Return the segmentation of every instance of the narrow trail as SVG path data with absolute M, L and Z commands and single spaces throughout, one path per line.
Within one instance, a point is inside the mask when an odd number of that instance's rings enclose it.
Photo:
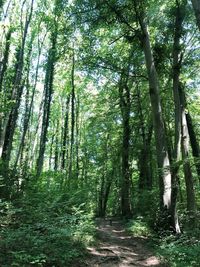
M 109 220 L 101 220 L 97 223 L 97 227 L 98 245 L 95 247 L 88 247 L 89 256 L 87 262 L 86 260 L 85 266 L 94 267 L 123 267 L 136 266 L 140 267 L 145 266 L 150 266 L 163 267 L 167 265 L 161 263 L 159 259 L 152 254 L 146 246 L 146 239 L 141 237 L 140 238 L 132 236 L 125 231 L 122 224 L 119 220 L 113 221 L 111 226 Z

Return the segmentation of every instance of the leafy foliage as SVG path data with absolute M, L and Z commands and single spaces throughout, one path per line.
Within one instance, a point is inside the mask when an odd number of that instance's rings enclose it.
M 52 192 L 37 191 L 29 192 L 27 195 L 11 203 L 7 202 L 1 203 L 1 214 L 0 251 L 0 266 L 70 266 L 75 261 L 78 263 L 80 256 L 82 260 L 86 254 L 85 245 L 93 241 L 94 227 L 92 216 L 89 212 L 85 214 L 84 206 L 77 204 L 72 206 L 70 198 L 66 195 L 51 195 Z

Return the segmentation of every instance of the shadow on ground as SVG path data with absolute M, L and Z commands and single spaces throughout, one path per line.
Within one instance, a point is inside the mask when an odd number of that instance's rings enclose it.
M 128 234 L 124 229 L 120 220 L 113 221 L 111 226 L 109 220 L 102 220 L 97 221 L 97 229 L 98 245 L 95 247 L 88 247 L 89 257 L 87 261 L 85 262 L 85 266 L 94 267 L 123 267 L 136 266 L 140 267 L 144 266 L 149 267 L 149 266 L 162 267 L 166 266 L 166 264 L 160 263 L 162 262 L 147 249 L 146 245 L 147 239 L 143 238 L 134 237 Z

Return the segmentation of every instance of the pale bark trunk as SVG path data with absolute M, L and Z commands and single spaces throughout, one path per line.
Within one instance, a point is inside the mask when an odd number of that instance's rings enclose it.
M 179 164 L 181 157 L 181 109 L 179 91 L 179 83 L 181 68 L 181 62 L 182 64 L 181 56 L 180 41 L 182 33 L 182 26 L 183 20 L 185 16 L 185 11 L 186 1 L 183 1 L 182 4 L 177 2 L 176 11 L 175 25 L 174 30 L 173 56 L 173 91 L 175 110 L 175 141 L 173 157 L 175 165 L 174 165 L 172 173 L 172 205 L 171 209 L 172 223 L 176 232 L 176 233 L 180 233 L 180 230 L 176 208 L 177 197 L 178 191 L 178 181 L 179 179 L 178 174 L 179 168 Z
M 189 156 L 189 136 L 186 118 L 185 104 L 184 97 L 183 89 L 181 84 L 180 83 L 180 88 L 179 93 L 180 91 L 180 96 L 182 111 L 181 109 L 182 115 L 182 155 L 184 171 L 185 181 L 186 185 L 187 203 L 187 207 L 188 211 L 192 214 L 196 211 L 196 203 L 195 196 L 194 185 L 190 163 Z
M 157 158 L 158 166 L 160 174 L 159 173 L 160 185 L 160 203 L 161 209 L 165 208 L 169 210 L 171 206 L 171 178 L 170 165 L 166 141 L 165 131 L 162 112 L 160 97 L 159 86 L 156 69 L 154 63 L 154 61 L 150 42 L 149 35 L 146 24 L 145 24 L 144 20 L 140 20 L 140 23 L 143 34 L 143 47 L 148 75 L 149 81 L 149 91 L 152 109 L 153 120 L 155 136 L 156 145 L 157 153 Z

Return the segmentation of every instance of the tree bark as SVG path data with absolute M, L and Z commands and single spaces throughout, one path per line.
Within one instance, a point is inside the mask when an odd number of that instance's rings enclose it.
M 51 45 L 52 45 L 49 51 L 46 68 L 45 83 L 44 88 L 45 94 L 43 110 L 42 128 L 41 133 L 39 148 L 39 155 L 37 160 L 36 169 L 37 176 L 40 176 L 41 173 L 43 168 L 44 156 L 46 145 L 48 131 L 50 115 L 50 110 L 53 92 L 53 88 L 54 70 L 56 58 L 56 54 L 57 36 L 57 31 L 56 31 L 52 33 L 51 38 Z
M 144 35 L 143 39 L 144 43 L 143 49 L 144 49 L 145 58 L 149 81 L 149 91 L 152 109 L 153 120 L 154 126 L 157 155 L 158 166 L 160 173 L 160 204 L 161 208 L 165 207 L 165 208 L 169 209 L 171 205 L 171 178 L 170 165 L 166 142 L 165 131 L 162 112 L 160 97 L 159 89 L 159 85 L 157 77 L 157 73 L 155 67 L 151 48 L 148 30 L 143 20 L 141 26 Z
M 196 18 L 197 25 L 200 31 L 200 1 L 198 0 L 191 0 L 192 2 L 193 7 Z
M 15 69 L 15 74 L 13 82 L 12 94 L 10 100 L 14 100 L 15 102 L 8 116 L 7 124 L 5 124 L 5 128 L 3 131 L 2 143 L 3 143 L 2 155 L 2 159 L 7 162 L 8 166 L 9 164 L 12 149 L 13 139 L 17 121 L 18 117 L 18 111 L 21 101 L 21 97 L 23 92 L 23 88 L 24 86 L 22 80 L 24 64 L 24 52 L 27 35 L 32 16 L 33 10 L 33 6 L 34 0 L 32 0 L 29 14 L 27 14 L 21 43 L 19 50 L 17 52 L 17 61 Z
M 74 138 L 75 120 L 75 86 L 74 81 L 75 63 L 75 58 L 74 51 L 73 49 L 72 62 L 71 79 L 71 87 L 72 85 L 71 92 L 71 131 L 70 148 L 70 152 L 69 165 L 68 176 L 70 180 L 72 177 L 73 164 L 74 154 Z
M 177 197 L 178 191 L 178 179 L 179 181 L 178 173 L 180 165 L 179 163 L 181 158 L 181 109 L 179 91 L 179 82 L 181 69 L 181 65 L 182 61 L 181 54 L 180 41 L 183 29 L 182 25 L 185 15 L 185 11 L 186 1 L 184 0 L 180 3 L 178 0 L 176 3 L 176 13 L 174 31 L 173 55 L 173 93 L 175 109 L 174 111 L 175 115 L 175 138 L 174 151 L 173 155 L 174 163 L 172 170 L 172 196 L 171 217 L 172 223 L 176 233 L 180 233 L 180 230 L 176 208 Z
M 57 171 L 58 170 L 59 160 L 59 119 L 57 122 L 55 137 L 55 146 L 54 161 L 54 171 Z
M 147 189 L 151 189 L 152 187 L 152 178 L 150 162 L 151 161 L 150 156 L 150 151 L 152 135 L 153 126 L 151 122 L 149 124 L 146 128 L 148 127 L 148 133 L 146 133 L 145 124 L 145 119 L 143 113 L 141 101 L 141 97 L 140 92 L 138 86 L 137 87 L 137 93 L 138 107 L 138 111 L 140 122 L 140 126 L 142 139 L 142 143 L 139 155 L 139 159 L 138 164 L 140 174 L 139 175 L 139 182 L 138 186 L 140 190 Z
M 68 130 L 69 114 L 69 106 L 70 100 L 70 96 L 71 95 L 67 96 L 66 103 L 65 112 L 64 125 L 62 146 L 61 159 L 61 168 L 62 170 L 66 169 L 66 162 L 68 155 L 68 149 L 69 139 L 68 141 L 69 137 L 68 135 L 69 129 Z
M 194 185 L 193 181 L 192 172 L 190 164 L 189 155 L 189 136 L 186 118 L 186 113 L 185 109 L 186 105 L 184 100 L 184 96 L 183 87 L 181 83 L 180 86 L 180 90 L 179 88 L 181 105 L 182 111 L 181 109 L 182 115 L 182 154 L 183 164 L 185 180 L 186 185 L 187 203 L 187 207 L 188 211 L 193 215 L 196 210 L 196 203 L 195 196 Z
M 119 90 L 120 106 L 122 117 L 123 138 L 122 145 L 122 170 L 121 191 L 121 210 L 122 216 L 129 217 L 131 214 L 130 193 L 130 168 L 129 164 L 130 136 L 130 109 L 131 105 L 130 96 L 130 92 L 129 88 L 127 84 L 127 80 L 125 77 L 125 80 L 122 74 L 122 76 L 119 85 Z
M 153 122 L 157 155 L 157 162 L 159 170 L 159 176 L 160 198 L 160 207 L 162 216 L 166 224 L 166 227 L 169 228 L 171 227 L 170 223 L 168 220 L 168 215 L 170 214 L 171 204 L 171 181 L 172 177 L 171 174 L 169 157 L 167 147 L 166 136 L 163 117 L 160 96 L 160 91 L 159 84 L 152 51 L 148 29 L 143 17 L 143 15 L 140 11 L 140 7 L 135 2 L 135 8 L 136 14 L 141 30 L 142 34 L 140 38 L 145 57 L 146 67 L 148 75 L 149 85 L 149 92 L 152 110 Z
M 192 118 L 189 112 L 190 111 L 187 111 L 186 116 L 187 125 L 190 139 L 190 143 L 192 148 L 192 153 L 194 158 L 196 169 L 199 179 L 199 184 L 200 182 L 200 149 L 198 141 L 196 137 L 196 135 L 194 127 L 192 120 Z
M 79 176 L 79 115 L 80 103 L 80 99 L 78 95 L 77 96 L 76 111 L 76 177 L 78 180 Z
M 12 28 L 11 27 L 8 31 L 8 33 L 6 35 L 6 41 L 4 54 L 3 59 L 0 66 L 0 93 L 2 90 L 2 88 L 4 76 L 6 72 L 7 68 L 8 61 L 10 48 L 10 41 L 12 32 Z

